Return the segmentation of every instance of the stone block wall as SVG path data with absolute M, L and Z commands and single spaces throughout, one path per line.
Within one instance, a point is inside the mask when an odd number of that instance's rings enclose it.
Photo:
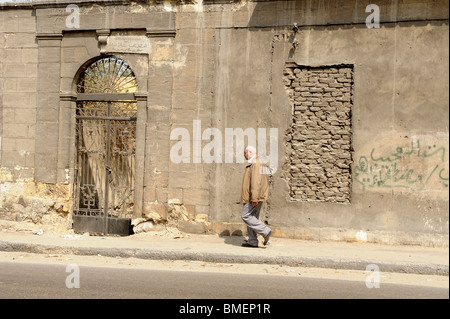
M 303 201 L 317 201 L 349 203 L 351 199 L 351 165 L 352 161 L 351 146 L 352 129 L 351 122 L 353 71 L 352 66 L 314 67 L 307 67 L 292 65 L 286 67 L 284 73 L 284 81 L 289 93 L 292 110 L 292 121 L 287 136 L 290 165 L 288 175 L 291 199 Z
M 48 84 L 50 78 L 44 77 L 40 83 L 38 79 L 40 70 L 47 74 L 52 74 L 52 68 L 47 64 L 39 66 L 39 57 L 49 61 L 55 51 L 54 47 L 45 57 L 39 50 L 38 42 L 36 38 L 36 14 L 31 10 L 12 9 L 0 11 L 0 219 L 19 221 L 27 220 L 44 224 L 69 226 L 67 217 L 70 210 L 69 185 L 40 183 L 35 180 L 36 166 L 49 167 L 49 162 L 37 160 L 44 153 L 55 154 L 51 137 L 55 135 L 53 130 L 43 131 L 36 125 L 39 120 L 55 116 L 55 109 L 47 109 L 41 108 L 38 113 L 38 93 L 41 83 Z M 49 95 L 41 96 L 43 104 L 48 104 Z M 39 134 L 42 142 L 36 146 L 36 139 Z M 56 115 L 55 123 L 59 120 Z M 60 81 L 58 76 L 55 81 Z
M 0 81 L 0 143 L 1 147 L 0 164 L 1 169 L 0 180 L 21 182 L 33 179 L 34 175 L 35 143 L 36 105 L 38 50 L 34 33 L 36 29 L 35 18 L 30 10 L 11 10 L 2 13 L 2 19 L 0 19 L 0 70 L 1 74 Z

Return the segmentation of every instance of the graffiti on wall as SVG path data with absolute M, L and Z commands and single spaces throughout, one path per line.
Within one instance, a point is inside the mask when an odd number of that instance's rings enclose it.
M 377 189 L 399 189 L 416 192 L 435 190 L 448 190 L 449 184 L 448 144 L 425 141 L 418 139 L 411 139 L 409 146 L 395 146 L 391 149 L 383 147 L 378 148 L 374 147 L 367 155 L 361 155 L 355 164 L 354 170 L 355 181 L 362 186 L 362 190 Z

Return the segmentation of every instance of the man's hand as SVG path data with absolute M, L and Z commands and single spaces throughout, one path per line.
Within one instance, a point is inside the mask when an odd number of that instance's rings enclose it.
M 258 204 L 258 202 L 251 202 L 252 204 L 252 206 L 257 206 Z

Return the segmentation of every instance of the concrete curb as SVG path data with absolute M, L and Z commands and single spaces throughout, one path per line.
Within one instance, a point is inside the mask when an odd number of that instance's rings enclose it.
M 264 264 L 274 264 L 294 267 L 295 266 L 338 269 L 357 270 L 366 270 L 367 265 L 372 264 L 376 264 L 379 268 L 381 272 L 390 272 L 416 274 L 449 276 L 449 266 L 440 264 L 421 263 L 394 262 L 374 260 L 346 259 L 322 257 L 269 256 L 263 255 L 250 256 L 246 255 L 205 252 L 196 252 L 181 250 L 165 250 L 130 248 L 81 247 L 64 247 L 51 245 L 29 244 L 4 241 L 0 241 L 0 251 L 18 252 L 22 252 L 44 254 L 69 254 L 90 256 L 95 255 L 110 257 L 136 258 L 154 260 L 188 260 L 208 262 L 227 263 Z

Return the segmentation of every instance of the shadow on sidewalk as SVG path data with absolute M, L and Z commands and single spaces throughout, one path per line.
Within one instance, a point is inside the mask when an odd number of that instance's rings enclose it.
M 220 238 L 223 238 L 225 243 L 231 245 L 240 247 L 241 245 L 246 239 L 243 235 L 241 230 L 236 230 L 232 233 L 231 234 L 229 230 L 223 230 L 219 235 Z
M 248 239 L 243 235 L 241 230 L 236 230 L 232 233 L 231 234 L 229 230 L 223 230 L 219 235 L 219 237 L 224 239 L 224 243 L 227 244 L 239 247 L 241 247 L 242 243 Z M 267 247 L 259 245 L 258 248 L 266 249 Z M 249 249 L 244 247 L 243 247 L 243 249 Z

